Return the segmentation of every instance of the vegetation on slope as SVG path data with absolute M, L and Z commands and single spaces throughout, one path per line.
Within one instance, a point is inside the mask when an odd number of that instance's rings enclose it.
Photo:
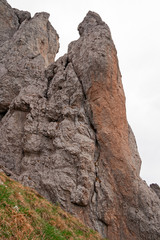
M 39 240 L 37 239 L 46 240 L 63 240 L 67 239 L 74 240 L 86 239 L 93 240 L 102 240 L 99 234 L 93 230 L 88 228 L 77 219 L 69 214 L 65 212 L 58 206 L 52 204 L 45 199 L 41 196 L 34 190 L 30 188 L 22 186 L 21 184 L 7 177 L 4 173 L 0 172 L 0 239 L 3 240 L 9 239 L 10 240 Z

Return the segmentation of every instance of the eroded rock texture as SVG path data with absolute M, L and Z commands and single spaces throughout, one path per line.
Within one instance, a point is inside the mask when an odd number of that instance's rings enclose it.
M 160 199 L 160 186 L 159 188 L 158 184 L 151 184 L 150 186 L 155 192 L 158 196 Z
M 1 114 L 5 113 L 8 109 L 12 101 L 19 93 L 22 88 L 32 84 L 32 85 L 40 87 L 45 88 L 46 84 L 46 80 L 44 74 L 44 70 L 46 66 L 53 62 L 59 46 L 58 40 L 58 36 L 56 32 L 48 21 L 49 15 L 48 13 L 37 13 L 31 20 L 30 13 L 13 9 L 4 0 L 0 2 L 0 12 L 2 13 L 0 17 L 0 32 L 1 36 L 0 41 L 0 79 L 1 77 L 0 86 L 0 112 Z
M 126 118 L 125 99 L 115 47 L 108 27 L 96 13 L 89 12 L 79 27 L 80 38 L 69 45 L 68 53 L 54 62 L 55 55 L 58 50 L 58 35 L 48 21 L 48 14 L 40 13 L 31 18 L 29 13 L 13 9 L 4 0 L 0 2 L 3 15 L 0 23 L 3 27 L 1 32 L 0 81 L 0 110 L 1 114 L 0 145 L 0 163 L 5 170 L 9 172 L 18 180 L 36 189 L 53 202 L 59 202 L 63 208 L 81 218 L 86 224 L 100 232 L 103 236 L 107 236 L 111 240 L 147 240 L 160 240 L 160 200 L 155 192 L 148 187 L 139 177 L 141 161 L 138 152 L 134 136 Z M 7 24 L 8 15 L 12 24 Z

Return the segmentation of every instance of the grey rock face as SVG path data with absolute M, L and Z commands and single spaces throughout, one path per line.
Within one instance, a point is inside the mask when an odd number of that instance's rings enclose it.
M 160 200 L 155 192 L 148 187 L 140 178 L 139 174 L 141 162 L 133 133 L 126 119 L 125 100 L 115 47 L 108 27 L 96 13 L 89 12 L 79 27 L 80 38 L 69 45 L 68 53 L 54 62 L 55 55 L 59 47 L 57 34 L 48 21 L 49 14 L 43 13 L 38 13 L 31 20 L 29 13 L 13 9 L 3 0 L 0 6 L 9 11 L 4 18 L 9 14 L 13 19 L 13 27 L 4 29 L 3 45 L 1 45 L 0 70 L 0 110 L 1 114 L 0 131 L 0 164 L 4 170 L 23 183 L 36 189 L 43 195 L 53 202 L 59 202 L 63 208 L 80 218 L 89 226 L 99 231 L 103 236 L 107 236 L 110 240 L 135 239 L 160 240 L 160 212 L 159 208 Z
M 28 19 L 27 20 L 31 19 L 31 14 L 29 12 L 25 11 L 21 11 L 17 9 L 14 8 L 14 10 L 13 8 L 14 12 L 18 18 L 18 21 L 20 25 L 24 20 Z
M 0 45 L 4 43 L 6 40 L 10 39 L 17 30 L 19 25 L 17 16 L 14 13 L 14 11 L 7 2 L 6 0 L 1 0 L 0 5 L 0 14 L 1 12 L 0 19 Z
M 158 184 L 151 184 L 150 186 L 155 192 L 158 196 L 160 199 L 160 186 L 159 188 Z
M 45 69 L 54 59 L 59 47 L 58 39 L 58 35 L 51 25 L 48 20 L 50 14 L 44 13 L 37 13 L 31 20 L 29 13 L 12 9 L 4 0 L 0 5 L 2 14 L 0 23 L 2 27 L 1 40 L 0 53 L 1 51 L 0 60 L 0 113 L 5 113 L 8 109 L 12 101 L 20 92 L 21 88 L 26 87 L 31 84 L 37 86 L 41 85 L 45 89 L 46 81 L 44 74 Z M 8 19 L 9 19 L 11 23 L 8 23 Z

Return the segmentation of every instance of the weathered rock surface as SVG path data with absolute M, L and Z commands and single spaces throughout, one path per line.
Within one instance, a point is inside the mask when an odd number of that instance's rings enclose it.
M 0 112 L 2 116 L 8 109 L 12 101 L 20 92 L 21 88 L 26 87 L 31 84 L 37 86 L 41 85 L 44 89 L 46 85 L 46 80 L 44 75 L 44 71 L 47 66 L 54 61 L 54 59 L 59 47 L 58 36 L 56 32 L 48 21 L 49 15 L 48 13 L 37 13 L 31 20 L 29 12 L 20 11 L 12 8 L 8 5 L 6 1 L 0 1 L 0 9 L 1 13 L 0 20 L 1 37 L 0 44 L 0 79 L 1 77 L 0 86 Z
M 38 13 L 32 19 L 28 13 L 12 9 L 4 0 L 0 3 L 4 13 L 2 21 L 7 23 L 8 13 L 12 24 L 3 28 L 0 61 L 0 110 L 2 118 L 0 132 L 0 164 L 6 169 L 13 174 L 15 178 L 25 184 L 33 187 L 53 202 L 59 202 L 63 208 L 79 217 L 88 225 L 99 231 L 103 236 L 107 236 L 111 240 L 140 240 L 160 240 L 160 200 L 155 192 L 140 179 L 139 174 L 141 163 L 134 136 L 126 118 L 125 99 L 115 47 L 108 27 L 96 13 L 89 12 L 79 27 L 80 38 L 69 45 L 68 53 L 54 62 L 55 55 L 58 50 L 58 35 L 48 21 L 48 13 Z
M 150 186 L 155 192 L 158 196 L 160 199 L 160 186 L 159 188 L 158 184 L 151 184 Z

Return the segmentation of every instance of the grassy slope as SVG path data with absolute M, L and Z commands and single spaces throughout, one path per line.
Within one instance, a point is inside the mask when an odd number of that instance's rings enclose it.
M 69 214 L 65 212 L 58 206 L 52 204 L 45 199 L 41 196 L 34 190 L 30 188 L 22 186 L 21 184 L 8 178 L 4 173 L 0 172 L 0 240 L 39 240 L 37 239 L 46 240 L 63 240 L 67 239 L 74 240 L 86 239 L 93 240 L 102 240 L 99 234 L 93 230 L 88 228 L 77 219 Z

